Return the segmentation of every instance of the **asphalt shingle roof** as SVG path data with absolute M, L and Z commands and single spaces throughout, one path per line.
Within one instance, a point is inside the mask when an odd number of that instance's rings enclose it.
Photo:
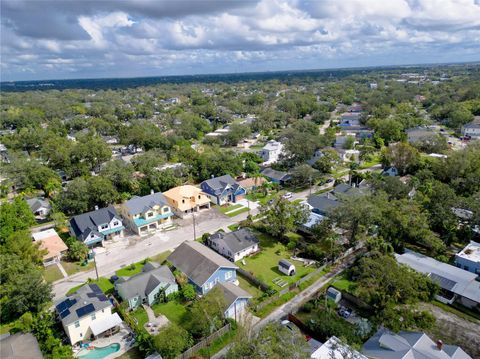
M 129 212 L 129 213 L 133 215 L 146 212 L 152 208 L 156 205 L 163 206 L 168 205 L 168 202 L 164 195 L 160 192 L 159 192 L 141 197 L 135 196 L 124 204 Z
M 200 287 L 221 267 L 237 269 L 237 266 L 212 250 L 200 243 L 192 241 L 185 241 L 167 258 L 175 267 L 187 275 L 187 277 Z
M 291 177 L 290 176 L 287 172 L 279 171 L 275 170 L 271 168 L 266 168 L 261 171 L 261 174 L 269 178 L 271 178 L 280 181 L 284 181 L 289 179 Z
M 85 239 L 91 231 L 99 235 L 98 230 L 98 226 L 109 223 L 114 218 L 120 218 L 117 212 L 113 206 L 108 206 L 110 207 L 103 208 L 72 217 L 70 221 L 70 225 L 74 232 L 77 238 Z
M 328 214 L 332 212 L 336 208 L 342 204 L 335 197 L 329 194 L 323 194 L 321 195 L 311 196 L 307 199 L 307 203 L 317 212 L 324 214 Z
M 220 288 L 223 293 L 225 301 L 225 305 L 226 305 L 225 309 L 228 309 L 237 299 L 242 298 L 248 298 L 248 299 L 252 298 L 252 295 L 251 295 L 247 292 L 238 286 L 230 282 L 221 282 L 216 285 Z
M 243 228 L 236 231 L 228 233 L 220 232 L 213 234 L 209 239 L 210 241 L 219 243 L 223 243 L 225 247 L 229 249 L 234 254 L 251 247 L 252 246 L 259 243 L 258 239 L 247 228 Z
M 227 186 L 231 186 L 232 190 L 235 191 L 239 186 L 238 182 L 235 181 L 229 174 L 209 179 L 204 181 L 201 185 L 203 189 L 203 184 L 205 184 L 209 186 L 213 191 L 213 193 L 217 196 L 224 192 Z

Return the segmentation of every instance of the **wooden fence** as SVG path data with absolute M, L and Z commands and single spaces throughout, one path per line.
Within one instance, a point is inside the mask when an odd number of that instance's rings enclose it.
M 258 287 L 263 291 L 266 291 L 271 288 L 265 283 L 257 278 L 249 272 L 241 268 L 237 268 L 237 272 L 252 284 Z
M 207 347 L 209 345 L 216 339 L 220 337 L 230 331 L 231 327 L 230 323 L 229 323 L 201 341 L 190 348 L 181 354 L 176 357 L 175 359 L 188 359 L 192 357 L 196 353 L 203 348 Z

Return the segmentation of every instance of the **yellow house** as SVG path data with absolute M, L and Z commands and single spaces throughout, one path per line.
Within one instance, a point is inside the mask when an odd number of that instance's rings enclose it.
M 88 342 L 103 336 L 107 336 L 118 331 L 122 323 L 121 319 L 117 313 L 112 313 L 112 304 L 96 284 L 87 284 L 78 289 L 76 293 L 59 301 L 55 307 L 56 312 L 69 339 L 72 345 L 81 342 Z
M 210 200 L 205 193 L 198 188 L 192 185 L 183 185 L 171 189 L 163 193 L 167 200 L 177 216 L 182 217 L 186 214 L 205 208 L 210 208 Z

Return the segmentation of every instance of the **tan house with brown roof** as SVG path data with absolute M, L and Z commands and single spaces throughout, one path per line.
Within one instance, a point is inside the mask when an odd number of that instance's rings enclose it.
M 193 211 L 197 212 L 201 209 L 206 209 L 210 208 L 210 200 L 205 193 L 198 188 L 192 185 L 184 185 L 182 186 L 175 187 L 163 193 L 169 204 L 172 208 L 174 212 L 177 216 L 182 217 L 189 213 L 193 212 Z
M 49 229 L 47 230 L 31 234 L 33 239 L 33 240 L 40 243 L 40 250 L 46 250 L 46 254 L 44 255 L 43 260 L 45 266 L 57 263 L 61 258 L 68 250 L 67 246 L 59 236 L 54 229 Z

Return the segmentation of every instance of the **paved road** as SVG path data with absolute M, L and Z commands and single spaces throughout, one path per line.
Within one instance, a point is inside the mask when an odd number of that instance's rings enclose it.
M 120 268 L 166 251 L 174 249 L 185 241 L 194 239 L 193 228 L 193 219 L 190 217 L 183 219 L 176 219 L 174 223 L 178 224 L 178 228 L 174 230 L 165 232 L 159 232 L 149 237 L 128 236 L 111 243 L 106 241 L 105 248 L 96 248 L 96 256 L 98 275 L 108 277 L 114 274 Z M 196 238 L 200 237 L 203 233 L 212 233 L 220 229 L 227 229 L 228 226 L 239 222 L 243 220 L 248 216 L 248 211 L 231 218 L 218 212 L 214 207 L 212 209 L 196 214 Z M 96 278 L 95 270 L 82 272 L 61 280 L 55 282 L 53 286 L 54 298 L 57 299 L 62 296 L 70 289 L 85 282 L 89 278 Z M 309 195 L 310 190 L 294 193 L 290 200 L 300 199 L 304 199 Z M 258 213 L 258 207 L 252 203 L 250 212 L 253 216 Z M 314 187 L 312 193 L 324 187 Z

